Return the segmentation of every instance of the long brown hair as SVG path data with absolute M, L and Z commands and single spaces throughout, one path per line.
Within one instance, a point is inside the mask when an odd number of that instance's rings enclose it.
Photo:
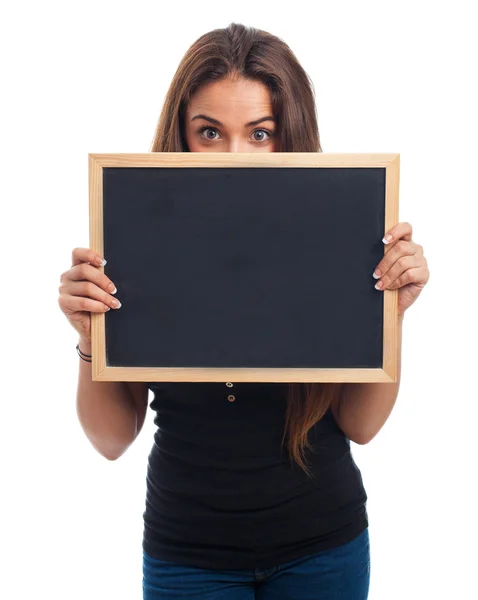
M 184 132 L 184 117 L 186 108 L 192 96 L 203 84 L 229 77 L 238 77 L 263 83 L 270 91 L 273 114 L 278 119 L 277 152 L 322 152 L 318 130 L 314 88 L 312 82 L 289 47 L 279 38 L 265 31 L 232 22 L 228 27 L 213 30 L 201 36 L 190 46 L 179 65 L 168 90 L 155 132 L 151 152 L 189 152 Z M 286 440 L 290 456 L 310 477 L 305 454 L 306 447 L 310 449 L 307 432 L 324 416 L 338 391 L 341 384 L 303 383 L 289 383 L 285 425 L 282 445 Z

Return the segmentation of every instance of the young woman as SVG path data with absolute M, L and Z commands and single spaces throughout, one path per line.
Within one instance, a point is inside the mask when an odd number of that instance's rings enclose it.
M 368 597 L 370 569 L 367 499 L 360 472 L 351 455 L 350 440 L 363 445 L 374 437 L 387 420 L 397 396 L 399 384 L 340 384 L 100 382 L 91 381 L 90 313 L 120 308 L 114 284 L 100 269 L 105 261 L 90 249 L 75 248 L 71 268 L 61 275 L 59 305 L 79 334 L 78 418 L 89 440 L 102 455 L 111 460 L 119 458 L 139 435 L 147 411 L 148 388 L 155 393 L 150 407 L 156 411 L 154 444 L 149 455 L 143 545 L 143 594 L 145 599 L 188 597 L 197 599 L 360 600 Z M 152 152 L 272 152 L 276 151 L 321 152 L 312 84 L 286 43 L 264 31 L 233 24 L 201 36 L 186 53 L 171 83 L 152 143 Z M 392 245 L 371 276 L 370 285 L 381 284 L 377 289 L 399 289 L 399 343 L 405 310 L 414 302 L 430 276 L 422 247 L 413 241 L 409 223 L 398 223 L 383 241 Z

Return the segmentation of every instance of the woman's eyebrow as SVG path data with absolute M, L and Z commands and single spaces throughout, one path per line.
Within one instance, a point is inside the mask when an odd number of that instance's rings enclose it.
M 201 118 L 209 121 L 214 124 L 221 126 L 224 125 L 216 119 L 207 116 L 203 114 L 198 114 L 191 118 L 191 121 Z M 268 121 L 269 120 L 277 123 L 277 119 L 271 116 L 266 116 L 259 119 L 245 124 L 245 127 L 252 126 L 256 125 L 264 121 Z

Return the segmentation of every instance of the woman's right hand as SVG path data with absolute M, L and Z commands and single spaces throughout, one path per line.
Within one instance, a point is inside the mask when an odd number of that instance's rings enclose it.
M 112 308 L 118 309 L 121 305 L 113 295 L 117 291 L 114 284 L 104 273 L 99 270 L 106 262 L 93 250 L 86 248 L 75 248 L 72 253 L 72 265 L 70 269 L 62 273 L 60 280 L 58 304 L 71 324 L 83 340 L 91 344 L 91 321 L 90 312 L 103 313 Z

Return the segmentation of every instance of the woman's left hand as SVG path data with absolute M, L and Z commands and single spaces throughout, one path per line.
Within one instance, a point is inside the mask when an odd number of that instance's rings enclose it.
M 428 281 L 429 273 L 427 261 L 423 253 L 423 247 L 412 240 L 412 227 L 407 221 L 396 225 L 386 233 L 382 241 L 391 245 L 377 266 L 373 276 L 379 279 L 375 287 L 382 291 L 386 289 L 390 290 L 398 289 L 398 314 L 402 317 L 406 309 L 413 304 Z M 378 270 L 378 277 L 375 276 Z

